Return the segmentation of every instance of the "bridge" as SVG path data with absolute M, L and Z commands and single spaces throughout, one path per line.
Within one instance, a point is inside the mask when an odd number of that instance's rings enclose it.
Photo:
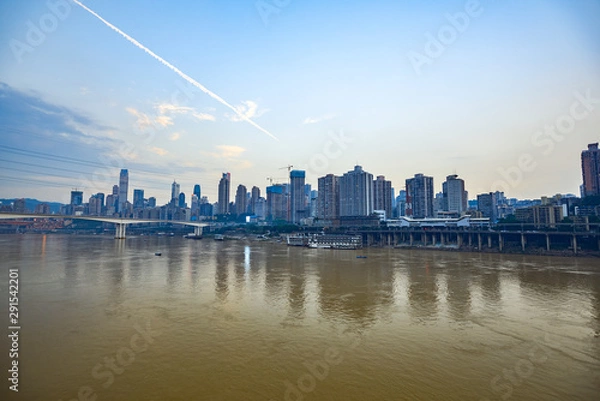
M 126 226 L 133 224 L 148 224 L 167 223 L 194 227 L 194 236 L 199 237 L 202 235 L 202 228 L 210 225 L 211 224 L 198 222 L 184 221 L 165 220 L 145 219 L 135 219 L 95 216 L 76 216 L 66 215 L 44 214 L 7 213 L 0 213 L 0 220 L 33 219 L 48 219 L 46 218 L 56 219 L 95 221 L 115 224 L 116 229 L 115 234 L 115 239 L 126 239 Z

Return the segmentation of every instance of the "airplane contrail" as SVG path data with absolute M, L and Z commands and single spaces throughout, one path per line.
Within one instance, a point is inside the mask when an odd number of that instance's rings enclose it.
M 133 44 L 144 51 L 170 69 L 176 73 L 182 78 L 197 88 L 222 104 L 234 111 L 239 117 L 267 135 L 276 140 L 280 140 L 265 129 L 260 126 L 222 98 L 192 78 L 164 59 L 118 28 L 103 18 L 98 14 L 77 0 L 72 1 L 97 18 L 106 25 L 121 35 Z

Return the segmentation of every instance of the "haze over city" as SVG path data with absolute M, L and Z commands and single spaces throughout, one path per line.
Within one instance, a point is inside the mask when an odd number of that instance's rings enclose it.
M 217 198 L 217 183 L 223 172 L 231 172 L 232 185 L 267 187 L 267 176 L 285 183 L 288 164 L 306 171 L 306 181 L 315 185 L 319 176 L 348 172 L 357 162 L 373 175 L 385 175 L 398 192 L 416 172 L 433 176 L 437 192 L 446 176 L 455 173 L 465 180 L 470 195 L 502 189 L 509 197 L 532 198 L 559 193 L 579 193 L 581 179 L 580 154 L 588 143 L 597 142 L 600 123 L 600 45 L 600 4 L 596 1 L 499 2 L 500 1 L 387 2 L 368 3 L 301 1 L 278 2 L 185 2 L 169 3 L 85 1 L 86 9 L 75 3 L 32 1 L 0 4 L 0 126 L 2 132 L 0 197 L 28 197 L 67 203 L 70 189 L 79 188 L 87 194 L 110 191 L 122 167 L 130 170 L 130 188 L 143 188 L 161 204 L 169 201 L 171 183 L 176 180 L 187 194 L 197 182 L 212 201 Z M 143 49 L 149 50 L 190 78 L 186 79 Z M 191 80 L 206 88 L 210 94 L 191 84 Z

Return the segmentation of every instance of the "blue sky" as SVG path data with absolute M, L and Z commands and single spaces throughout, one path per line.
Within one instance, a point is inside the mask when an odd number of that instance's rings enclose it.
M 110 192 L 122 167 L 130 170 L 130 189 L 143 188 L 162 203 L 168 200 L 171 182 L 176 179 L 188 196 L 197 182 L 214 202 L 221 172 L 232 172 L 232 184 L 265 187 L 269 176 L 285 182 L 287 164 L 307 170 L 307 181 L 315 185 L 319 176 L 351 170 L 357 162 L 374 175 L 385 175 L 399 191 L 405 179 L 419 172 L 434 176 L 437 191 L 446 175 L 456 173 L 465 179 L 470 195 L 503 188 L 508 196 L 531 198 L 563 192 L 579 193 L 581 150 L 600 137 L 600 76 L 600 0 L 498 1 L 330 1 L 293 0 L 237 1 L 82 1 L 85 5 L 233 106 L 238 113 L 196 88 L 75 3 L 53 1 L 0 2 L 0 129 L 3 146 L 0 150 L 0 197 L 26 196 L 66 202 L 71 188 L 84 188 L 86 200 L 94 192 Z M 279 139 L 273 139 L 243 119 L 248 118 Z M 554 135 L 544 127 L 564 124 Z M 44 28 L 43 38 L 31 32 Z

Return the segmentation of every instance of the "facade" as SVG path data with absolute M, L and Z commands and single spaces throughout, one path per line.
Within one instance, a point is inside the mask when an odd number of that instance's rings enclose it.
M 287 198 L 284 186 L 280 184 L 276 184 L 271 186 L 267 187 L 266 214 L 266 220 L 271 221 L 287 221 Z
M 490 219 L 493 223 L 498 219 L 497 212 L 497 193 L 489 193 L 485 194 L 481 194 L 477 196 L 478 210 L 481 211 L 483 217 L 491 218 Z
M 181 208 L 185 208 L 187 207 L 185 193 L 181 192 L 178 197 L 178 207 Z
M 253 186 L 251 191 L 250 204 L 250 213 L 256 215 L 257 215 L 257 204 L 260 198 L 260 188 L 256 186 Z
M 171 193 L 171 202 L 173 205 L 177 205 L 179 200 L 180 188 L 180 184 L 176 183 L 176 181 L 175 180 L 172 184 Z
M 223 173 L 218 188 L 218 196 L 219 214 L 230 214 L 230 185 L 231 177 L 230 173 Z
M 442 184 L 443 190 L 443 210 L 447 212 L 453 212 L 461 216 L 468 210 L 468 194 L 465 190 L 464 180 L 458 178 L 457 174 L 447 176 L 446 181 Z
M 318 179 L 317 217 L 320 219 L 330 220 L 339 218 L 339 177 L 332 174 L 329 174 Z
M 433 204 L 434 198 L 433 181 L 433 177 L 425 176 L 422 174 L 417 174 L 412 178 L 406 180 L 406 208 L 405 212 L 406 216 L 417 218 L 427 218 L 434 217 L 434 209 Z
M 588 144 L 588 149 L 583 151 L 581 155 L 582 171 L 583 181 L 582 196 L 596 196 L 600 195 L 600 151 L 598 143 Z
M 346 173 L 339 179 L 340 209 L 340 217 L 351 216 L 368 216 L 373 213 L 374 208 L 373 201 L 373 175 L 363 170 L 361 166 L 357 165 L 353 170 Z
M 119 189 L 118 196 L 119 194 L 118 203 L 118 212 L 121 213 L 125 212 L 127 208 L 128 194 L 128 186 L 129 178 L 127 169 L 121 169 L 120 173 L 119 182 Z
M 81 191 L 71 191 L 71 198 L 70 205 L 76 206 L 84 204 L 83 203 L 83 192 Z
M 247 188 L 243 185 L 239 184 L 237 188 L 235 199 L 235 211 L 237 215 L 242 215 L 246 213 L 247 207 Z
M 201 199 L 201 186 L 199 184 L 195 184 L 193 190 L 193 195 L 197 195 L 196 196 L 198 200 Z
M 142 189 L 134 189 L 133 196 L 133 205 L 134 209 L 140 209 L 144 208 L 144 190 Z
M 392 203 L 393 195 L 393 191 L 391 185 L 391 181 L 387 181 L 384 176 L 380 175 L 373 183 L 374 210 L 381 210 L 385 211 L 385 216 L 387 220 L 393 217 L 393 207 Z
M 290 222 L 294 224 L 299 224 L 301 220 L 306 217 L 306 200 L 305 177 L 305 171 L 301 170 L 292 170 L 290 173 Z

